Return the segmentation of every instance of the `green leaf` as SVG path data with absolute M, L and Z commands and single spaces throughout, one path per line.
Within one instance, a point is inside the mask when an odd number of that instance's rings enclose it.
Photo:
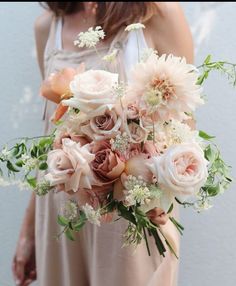
M 8 170 L 12 171 L 13 172 L 19 172 L 19 170 L 15 168 L 13 164 L 9 161 L 7 161 L 7 166 Z
M 66 237 L 71 240 L 74 241 L 75 241 L 75 238 L 72 230 L 68 228 L 67 229 L 65 232 Z
M 24 161 L 20 160 L 16 162 L 15 165 L 19 167 L 22 167 L 24 163 L 22 162 Z
M 32 157 L 37 157 L 38 150 L 37 146 L 33 145 L 35 146 L 32 146 L 30 153 Z
M 117 206 L 118 210 L 120 214 L 120 216 L 121 216 L 131 222 L 136 225 L 137 224 L 135 218 L 135 217 L 132 212 L 132 210 L 127 208 L 127 207 L 124 206 L 122 202 L 120 202 Z
M 52 143 L 52 138 L 50 137 L 48 138 L 44 138 L 39 141 L 39 145 L 42 149 L 43 148 L 46 146 L 50 146 Z
M 207 189 L 207 191 L 209 195 L 210 196 L 212 197 L 218 195 L 220 193 L 221 189 L 221 187 L 219 183 L 215 184 L 217 185 L 209 186 Z
M 57 216 L 57 221 L 59 225 L 64 226 L 68 226 L 69 222 L 66 218 L 60 215 Z
M 36 177 L 27 177 L 26 179 L 28 183 L 33 189 L 36 188 L 37 184 L 37 180 Z
M 39 156 L 37 159 L 41 161 L 46 161 L 47 159 L 47 154 L 42 154 L 44 155 Z
M 18 143 L 16 146 L 15 145 L 12 151 L 12 154 L 14 157 L 17 156 L 20 150 Z
M 208 134 L 201 130 L 199 132 L 199 137 L 204 138 L 202 139 L 209 140 L 215 138 L 215 136 L 212 136 Z
M 196 85 L 197 84 L 198 85 L 202 85 L 203 81 L 204 83 L 205 77 L 205 73 L 204 73 L 198 77 Z
M 47 170 L 48 168 L 48 164 L 46 162 L 42 162 L 41 164 L 40 162 L 39 169 L 40 170 Z
M 167 214 L 171 213 L 174 207 L 173 203 L 172 203 L 168 211 L 167 210 Z
M 211 60 L 211 55 L 209 54 L 204 61 L 204 64 L 208 64 Z
M 86 221 L 81 221 L 77 222 L 77 223 L 73 225 L 73 229 L 76 231 L 80 231 L 84 225 L 85 225 Z
M 209 144 L 204 151 L 205 158 L 209 161 L 212 162 L 214 161 L 216 157 L 216 153 Z

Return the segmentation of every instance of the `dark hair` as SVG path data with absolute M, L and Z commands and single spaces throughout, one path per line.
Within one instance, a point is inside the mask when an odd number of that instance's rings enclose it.
M 137 22 L 145 22 L 153 16 L 157 9 L 157 5 L 153 2 L 97 2 L 96 24 L 102 27 L 106 34 L 107 38 L 118 32 L 122 26 L 125 26 Z M 72 14 L 77 12 L 83 10 L 83 2 L 41 2 L 43 6 L 52 11 L 56 16 L 60 16 Z

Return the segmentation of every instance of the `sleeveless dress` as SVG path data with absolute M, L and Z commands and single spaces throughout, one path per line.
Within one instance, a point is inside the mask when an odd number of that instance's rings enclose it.
M 103 224 L 99 227 L 88 223 L 76 236 L 76 241 L 70 241 L 63 235 L 58 241 L 55 237 L 61 230 L 56 221 L 57 215 L 61 208 L 69 197 L 66 193 L 62 192 L 56 194 L 52 192 L 44 197 L 36 197 L 36 253 L 37 275 L 39 286 L 134 286 L 175 286 L 177 282 L 178 261 L 168 249 L 164 259 L 159 255 L 152 237 L 148 237 L 151 254 L 149 258 L 144 240 L 138 247 L 135 252 L 132 247 L 122 247 L 123 242 L 122 237 L 128 223 L 122 219 L 113 223 Z M 74 52 L 62 50 L 61 38 L 62 22 L 61 18 L 53 18 L 45 53 L 45 78 L 51 73 L 66 67 L 75 67 L 84 62 L 87 69 L 98 69 L 101 63 L 96 53 L 92 50 Z M 99 47 L 99 53 L 104 55 L 116 48 L 118 52 L 116 63 L 110 70 L 118 71 L 123 80 L 127 80 L 129 70 L 138 60 L 136 45 L 136 35 L 122 31 L 115 36 L 110 46 Z M 169 221 L 163 228 L 163 230 L 178 252 L 179 248 L 179 238 L 176 229 Z M 53 102 L 46 101 L 44 113 L 45 125 L 45 134 L 49 133 L 52 128 L 50 118 L 56 106 Z M 142 30 L 138 35 L 140 48 L 147 48 Z

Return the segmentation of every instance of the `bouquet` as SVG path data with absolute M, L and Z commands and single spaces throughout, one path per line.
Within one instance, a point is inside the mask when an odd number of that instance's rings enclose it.
M 50 192 L 66 192 L 72 196 L 58 215 L 57 221 L 63 228 L 62 232 L 70 239 L 74 240 L 74 232 L 78 232 L 88 222 L 99 225 L 103 222 L 113 221 L 122 218 L 128 221 L 128 226 L 124 235 L 124 244 L 137 246 L 144 238 L 149 252 L 147 235 L 153 236 L 159 253 L 165 257 L 166 245 L 177 256 L 171 244 L 165 236 L 160 226 L 153 223 L 147 216 L 147 212 L 157 207 L 169 214 L 169 218 L 182 235 L 184 227 L 171 215 L 176 203 L 200 211 L 211 207 L 211 198 L 223 193 L 232 181 L 229 175 L 229 168 L 222 159 L 219 149 L 213 141 L 214 137 L 196 129 L 192 123 L 195 110 L 204 103 L 202 92 L 202 86 L 211 70 L 222 70 L 230 79 L 234 76 L 227 67 L 234 69 L 235 65 L 224 62 L 212 62 L 209 55 L 199 68 L 186 63 L 186 59 L 169 55 L 158 55 L 156 51 L 149 49 L 139 53 L 140 60 L 130 73 L 130 83 L 120 83 L 118 74 L 109 72 L 108 69 L 98 70 L 86 70 L 86 66 L 81 65 L 76 69 L 66 68 L 52 75 L 44 81 L 40 91 L 44 97 L 49 94 L 58 96 L 62 99 L 52 119 L 55 124 L 55 128 L 51 135 L 34 138 L 24 138 L 11 147 L 6 146 L 1 150 L 0 161 L 6 165 L 9 177 L 23 171 L 22 181 L 31 187 L 37 195 L 42 196 Z M 100 26 L 79 34 L 75 42 L 79 47 L 96 48 L 96 44 L 106 36 Z M 127 26 L 126 31 L 135 33 L 139 29 L 144 28 L 143 24 L 138 23 Z M 102 58 L 106 65 L 116 59 L 117 50 Z M 38 176 L 39 172 L 43 172 L 43 176 Z

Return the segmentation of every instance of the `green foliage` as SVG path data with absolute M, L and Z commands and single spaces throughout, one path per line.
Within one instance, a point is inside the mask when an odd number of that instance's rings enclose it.
M 225 61 L 212 61 L 211 55 L 208 55 L 201 66 L 196 67 L 203 72 L 201 74 L 198 78 L 197 83 L 198 85 L 202 85 L 208 77 L 211 71 L 218 71 L 227 76 L 228 79 L 230 83 L 234 86 L 236 86 L 236 64 Z

